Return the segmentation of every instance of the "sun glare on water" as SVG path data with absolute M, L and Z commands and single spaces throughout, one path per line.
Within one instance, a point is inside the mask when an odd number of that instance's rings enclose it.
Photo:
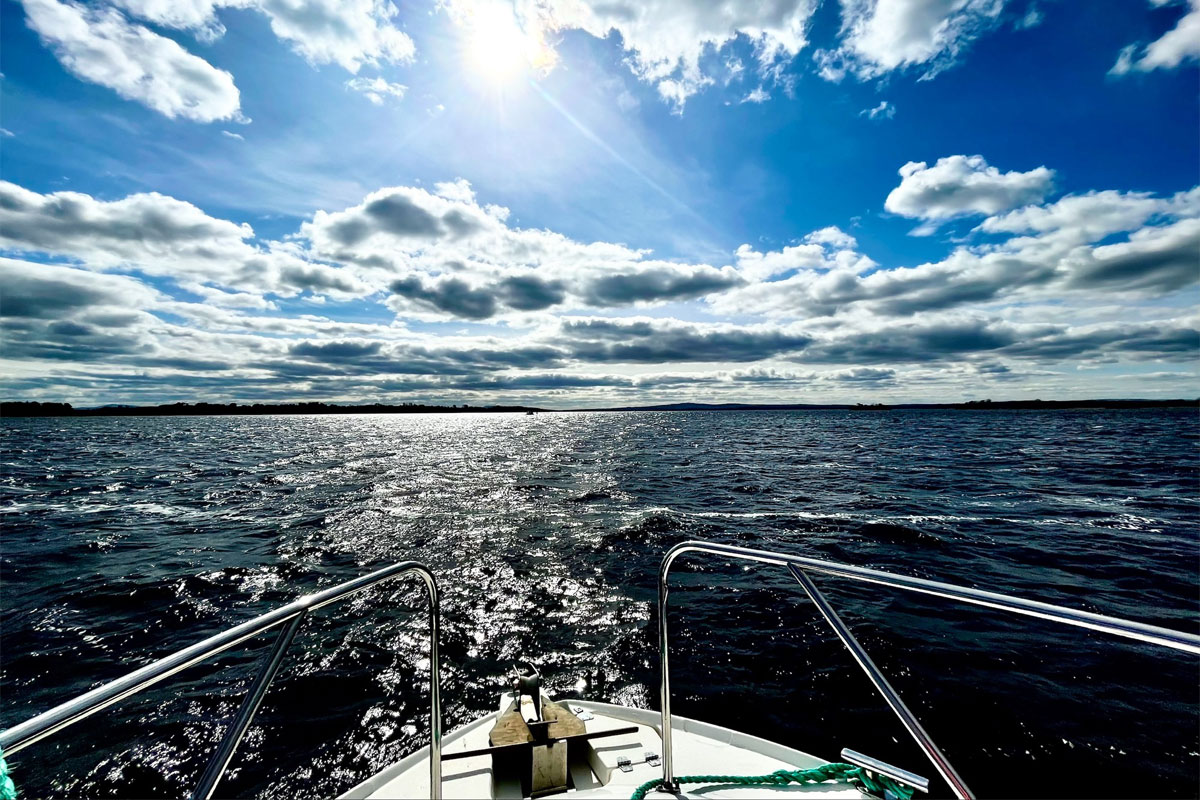
M 464 44 L 466 61 L 474 72 L 492 83 L 503 84 L 532 72 L 545 72 L 553 65 L 554 53 L 545 43 L 540 30 L 527 31 L 522 28 L 509 5 L 504 4 L 480 3 L 473 6 L 466 15 Z

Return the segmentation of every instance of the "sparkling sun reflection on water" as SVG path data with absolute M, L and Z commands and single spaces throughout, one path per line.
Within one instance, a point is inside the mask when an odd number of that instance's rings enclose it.
M 1193 416 L 1185 412 L 1003 413 L 574 414 L 0 420 L 0 517 L 4 525 L 0 614 L 4 636 L 0 725 L 8 725 L 130 669 L 303 594 L 409 557 L 429 563 L 443 587 L 443 691 L 448 729 L 492 709 L 499 680 L 516 659 L 535 657 L 553 692 L 648 707 L 656 703 L 655 577 L 664 549 L 685 538 L 705 538 L 830 558 L 1009 592 L 1185 629 L 1194 626 L 1198 455 Z M 938 604 L 823 584 L 873 656 L 980 794 L 1194 795 L 1197 745 L 1195 665 L 1141 648 Z M 845 745 L 920 771 L 923 764 L 787 576 L 723 565 L 684 562 L 672 584 L 676 711 L 750 731 L 828 757 Z M 317 614 L 305 626 L 224 789 L 240 796 L 334 795 L 423 743 L 429 669 L 420 590 L 396 584 Z M 265 640 L 101 714 L 14 759 L 28 796 L 178 796 L 187 793 L 240 700 Z

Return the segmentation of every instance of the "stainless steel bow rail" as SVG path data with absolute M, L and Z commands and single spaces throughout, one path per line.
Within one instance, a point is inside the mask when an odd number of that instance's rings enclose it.
M 673 766 L 667 622 L 668 576 L 672 564 L 678 556 L 688 552 L 701 552 L 786 567 L 802 587 L 870 680 L 959 799 L 974 798 L 965 783 L 808 575 L 812 572 L 920 593 L 1089 629 L 1200 655 L 1200 636 L 1160 627 L 1001 594 L 811 558 L 708 542 L 688 541 L 672 547 L 665 556 L 660 568 L 658 610 L 661 675 L 661 701 L 664 790 L 678 792 Z
M 213 794 L 272 682 L 295 635 L 308 613 L 392 578 L 415 574 L 423 580 L 429 597 L 431 694 L 430 711 L 430 761 L 431 799 L 441 800 L 441 719 L 438 645 L 439 633 L 439 592 L 434 576 L 426 566 L 414 561 L 404 561 L 316 593 L 302 597 L 282 607 L 197 643 L 64 703 L 0 733 L 0 748 L 10 755 L 166 678 L 277 626 L 285 625 L 263 663 L 239 709 L 233 723 L 210 760 L 192 796 L 193 800 L 208 800 Z

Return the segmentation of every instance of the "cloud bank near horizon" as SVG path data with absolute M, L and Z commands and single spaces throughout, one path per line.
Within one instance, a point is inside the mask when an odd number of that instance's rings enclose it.
M 1106 189 L 1053 197 L 1054 172 L 1045 166 L 1003 171 L 976 154 L 903 164 L 885 206 L 890 214 L 919 222 L 921 236 L 956 225 L 944 259 L 912 265 L 882 266 L 860 247 L 850 225 L 807 232 L 776 251 L 741 245 L 722 264 L 665 260 L 625 242 L 579 241 L 549 229 L 512 225 L 508 209 L 478 197 L 467 181 L 381 188 L 344 209 L 318 210 L 281 239 L 261 238 L 250 225 L 216 217 L 186 201 L 153 192 L 106 200 L 75 192 L 38 193 L 9 182 L 0 183 L 3 354 L 9 399 L 126 402 L 174 400 L 523 402 L 569 406 L 672 400 L 853 402 L 884 397 L 917 401 L 994 396 L 1159 396 L 1196 386 L 1200 320 L 1195 303 L 1200 272 L 1200 187 L 1168 196 Z

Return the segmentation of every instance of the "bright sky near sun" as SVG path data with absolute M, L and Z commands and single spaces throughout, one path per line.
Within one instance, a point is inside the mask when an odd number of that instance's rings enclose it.
M 1200 0 L 781 0 L 765 3 L 604 0 L 388 2 L 379 0 L 0 0 L 0 301 L 3 398 L 101 403 L 272 401 L 527 403 L 559 408 L 668 402 L 876 402 L 1200 395 L 1200 108 Z

